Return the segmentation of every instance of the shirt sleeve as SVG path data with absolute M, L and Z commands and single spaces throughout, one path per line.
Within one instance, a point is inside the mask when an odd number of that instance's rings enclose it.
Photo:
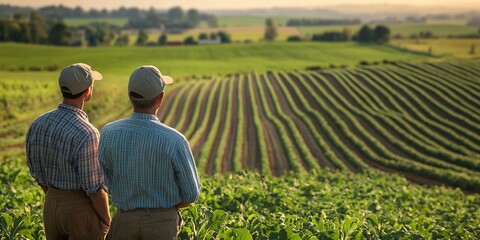
M 198 201 L 201 186 L 198 175 L 196 166 L 193 155 L 188 142 L 184 137 L 181 142 L 177 146 L 176 154 L 176 158 L 173 162 L 174 172 L 175 170 L 175 176 L 182 200 L 182 202 L 187 203 L 192 203 Z
M 27 164 L 29 168 L 30 174 L 35 180 L 38 184 L 39 183 L 39 179 L 38 181 L 34 168 L 35 169 L 34 163 L 32 159 L 30 151 L 31 151 L 31 146 L 30 148 L 31 143 L 32 133 L 32 128 L 31 126 L 27 132 L 26 139 L 26 156 Z M 33 127 L 33 124 L 32 125 Z
M 111 158 L 109 154 L 108 155 L 107 145 L 105 140 L 107 136 L 104 136 L 104 132 L 102 132 L 99 143 L 98 152 L 98 158 L 103 175 L 104 173 L 105 181 L 105 185 L 108 191 L 109 187 L 110 189 L 109 182 L 111 178 Z
M 83 189 L 88 195 L 92 194 L 105 187 L 103 174 L 101 170 L 99 161 L 98 160 L 98 153 L 99 133 L 95 132 L 94 134 L 89 134 L 89 135 L 80 147 L 78 151 L 76 156 L 77 160 L 77 167 L 80 180 Z

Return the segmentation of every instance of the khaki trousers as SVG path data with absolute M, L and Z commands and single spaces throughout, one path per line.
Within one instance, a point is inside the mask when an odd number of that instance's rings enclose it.
M 127 211 L 118 210 L 114 215 L 109 232 L 107 236 L 107 240 L 136 240 L 134 239 L 150 240 L 177 239 L 181 224 L 181 217 L 178 211 L 175 207 L 165 209 L 138 209 Z
M 71 191 L 61 190 L 53 188 L 48 188 L 45 200 L 44 209 L 44 222 L 45 232 L 47 240 L 67 239 L 72 240 L 83 240 L 90 239 L 95 240 L 100 239 L 104 239 L 109 228 L 103 224 L 94 209 L 89 198 L 84 191 L 80 190 Z

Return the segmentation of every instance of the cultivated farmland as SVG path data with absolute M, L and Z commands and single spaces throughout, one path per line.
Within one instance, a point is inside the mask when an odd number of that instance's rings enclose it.
M 0 45 L 0 181 L 0 239 L 41 239 L 44 235 L 42 221 L 43 193 L 28 173 L 24 151 L 25 133 L 30 124 L 38 115 L 55 107 L 61 99 L 57 86 L 58 69 L 67 63 L 82 61 L 89 63 L 104 74 L 104 80 L 95 84 L 94 97 L 85 107 L 91 122 L 100 129 L 108 122 L 130 115 L 131 107 L 126 96 L 126 84 L 129 72 L 140 64 L 153 64 L 176 78 L 176 83 L 167 87 L 166 99 L 159 115 L 162 121 L 183 133 L 190 141 L 202 178 L 202 193 L 198 203 L 182 213 L 184 221 L 180 239 L 329 239 L 454 238 L 475 239 L 480 235 L 479 182 L 479 98 L 480 60 L 453 60 L 433 62 L 431 57 L 404 52 L 382 46 L 354 44 L 302 43 L 296 44 L 279 43 L 175 48 L 96 48 L 82 49 L 12 44 Z M 404 180 L 401 176 L 429 186 L 425 187 Z M 303 71 L 307 67 L 324 69 L 320 71 Z M 433 185 L 446 184 L 447 188 Z
M 168 125 L 175 127 L 189 139 L 200 171 L 210 174 L 245 169 L 256 169 L 263 173 L 278 176 L 290 171 L 301 172 L 324 168 L 342 171 L 363 172 L 373 168 L 389 172 L 397 172 L 415 182 L 430 184 L 444 184 L 478 192 L 480 188 L 480 99 L 478 95 L 480 88 L 480 63 L 477 59 L 472 61 L 413 64 L 401 63 L 341 70 L 288 72 L 282 71 L 270 71 L 263 73 L 232 74 L 222 79 L 214 79 L 207 81 L 190 82 L 169 92 L 160 119 Z
M 478 193 L 479 185 L 479 111 L 480 60 L 449 61 L 445 62 L 412 64 L 404 62 L 390 62 L 381 65 L 314 71 L 262 71 L 224 75 L 218 78 L 184 81 L 168 87 L 165 102 L 159 116 L 163 122 L 180 130 L 190 141 L 202 179 L 202 193 L 198 203 L 182 212 L 184 221 L 180 239 L 344 239 L 479 238 L 480 214 Z M 28 173 L 23 152 L 25 131 L 33 118 L 60 100 L 54 74 L 46 72 L 32 73 L 22 72 L 17 80 L 14 73 L 3 73 L 10 79 L 1 81 L 2 96 L 0 159 L 0 234 L 2 239 L 41 239 L 44 235 L 42 223 L 43 193 Z M 123 79 L 118 83 L 96 84 L 93 101 L 84 109 L 99 128 L 108 122 L 129 115 L 131 110 L 124 92 Z M 401 176 L 431 186 L 425 187 L 407 182 Z M 433 185 L 446 184 L 448 188 Z

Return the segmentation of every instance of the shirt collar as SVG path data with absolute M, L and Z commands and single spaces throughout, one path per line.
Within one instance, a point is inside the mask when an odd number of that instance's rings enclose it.
M 147 120 L 159 121 L 158 117 L 152 114 L 141 113 L 133 112 L 132 117 L 132 118 L 136 119 Z
M 69 112 L 72 112 L 78 115 L 82 118 L 86 120 L 88 120 L 88 115 L 82 110 L 78 108 L 64 103 L 60 103 L 58 106 L 58 109 Z

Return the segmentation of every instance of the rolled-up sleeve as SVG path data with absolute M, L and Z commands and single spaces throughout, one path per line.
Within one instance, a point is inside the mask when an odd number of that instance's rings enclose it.
M 101 189 L 105 189 L 104 178 L 98 159 L 98 154 L 99 132 L 94 133 L 85 138 L 85 141 L 81 144 L 76 156 L 77 160 L 78 168 L 78 172 L 83 190 L 89 195 L 94 193 Z
M 173 161 L 173 165 L 175 173 L 176 181 L 180 191 L 180 195 L 183 203 L 193 203 L 197 201 L 199 197 L 201 186 L 196 167 L 195 161 L 188 142 L 184 137 L 179 145 L 178 143 Z

